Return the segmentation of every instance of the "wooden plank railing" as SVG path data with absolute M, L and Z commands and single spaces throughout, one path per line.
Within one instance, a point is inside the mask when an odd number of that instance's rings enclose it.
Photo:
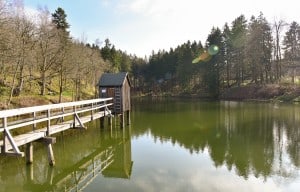
M 0 140 L 1 153 L 9 155 L 10 154 L 23 156 L 24 154 L 20 151 L 18 147 L 27 143 L 43 138 L 48 137 L 52 134 L 57 133 L 76 126 L 83 127 L 83 123 L 111 114 L 107 107 L 113 105 L 113 98 L 103 98 L 101 99 L 97 99 L 63 103 L 29 107 L 23 108 L 0 111 L 0 134 L 2 134 L 2 138 Z M 23 128 L 32 125 L 31 130 L 20 134 L 14 135 L 10 134 L 12 130 Z M 37 124 L 41 124 L 44 128 L 37 129 Z M 66 116 L 71 120 L 65 121 Z

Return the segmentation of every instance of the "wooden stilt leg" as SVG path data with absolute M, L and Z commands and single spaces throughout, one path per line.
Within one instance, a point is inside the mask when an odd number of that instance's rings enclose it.
M 108 117 L 108 125 L 111 126 L 112 124 L 112 117 Z
M 100 120 L 100 128 L 104 128 L 104 117 L 101 117 Z
M 120 128 L 124 128 L 124 113 L 123 113 L 121 114 L 120 115 Z
M 27 164 L 31 164 L 33 161 L 33 145 L 31 141 L 30 143 L 26 144 L 26 156 L 25 154 L 26 162 Z
M 50 166 L 54 166 L 55 165 L 55 161 L 52 147 L 52 144 L 48 143 L 50 144 L 46 144 L 47 146 L 48 158 L 49 164 Z
M 33 169 L 33 165 L 32 164 L 28 164 L 30 165 L 26 166 L 26 174 L 27 182 L 29 182 L 29 183 L 33 181 L 34 179 Z
M 130 125 L 131 123 L 130 115 L 130 111 L 128 109 L 127 114 L 127 125 Z

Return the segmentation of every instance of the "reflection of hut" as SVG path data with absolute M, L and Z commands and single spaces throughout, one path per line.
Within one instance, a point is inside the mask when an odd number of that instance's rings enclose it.
M 106 177 L 119 178 L 129 179 L 131 175 L 132 168 L 133 162 L 131 159 L 131 143 L 130 139 L 127 140 L 122 142 L 115 146 L 114 157 L 113 156 L 114 161 L 105 169 L 102 171 L 102 175 Z
M 131 108 L 130 95 L 130 90 L 131 84 L 127 72 L 122 72 L 120 73 L 104 73 L 101 77 L 98 84 L 99 88 L 99 94 L 100 98 L 104 98 L 113 97 L 114 99 L 113 113 L 119 115 L 123 118 L 124 116 L 124 112 L 127 112 L 128 124 L 130 123 L 129 118 L 129 112 Z M 124 120 L 122 119 L 121 121 L 123 125 Z

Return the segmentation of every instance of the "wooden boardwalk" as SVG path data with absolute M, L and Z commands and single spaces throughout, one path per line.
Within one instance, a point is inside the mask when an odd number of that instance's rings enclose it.
M 33 158 L 33 147 L 32 142 L 36 141 L 43 142 L 46 144 L 48 150 L 49 164 L 53 166 L 55 162 L 52 150 L 52 144 L 55 143 L 55 138 L 50 136 L 52 135 L 72 128 L 85 128 L 83 124 L 96 119 L 107 117 L 112 117 L 109 107 L 113 105 L 113 98 L 107 98 L 103 99 L 97 99 L 73 102 L 46 105 L 15 109 L 0 111 L 0 118 L 2 122 L 0 122 L 0 133 L 2 138 L 0 142 L 1 155 L 26 156 L 27 163 L 31 163 Z M 25 145 L 26 145 L 26 153 L 20 151 L 19 147 Z M 43 127 L 38 129 L 37 127 Z

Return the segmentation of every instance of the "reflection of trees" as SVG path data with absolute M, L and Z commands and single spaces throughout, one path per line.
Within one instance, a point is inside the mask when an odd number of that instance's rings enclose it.
M 147 109 L 143 110 L 145 105 L 136 105 L 134 117 L 134 133 L 141 134 L 149 132 L 154 136 L 155 140 L 159 140 L 163 142 L 167 140 L 177 144 L 187 149 L 192 153 L 197 153 L 207 148 L 215 166 L 221 166 L 225 164 L 229 170 L 235 169 L 238 174 L 246 178 L 251 174 L 258 176 L 266 177 L 275 172 L 279 174 L 282 173 L 275 169 L 280 169 L 282 166 L 274 164 L 280 164 L 280 153 L 288 153 L 293 164 L 298 167 L 300 166 L 300 148 L 299 144 L 300 136 L 299 130 L 300 116 L 300 109 L 292 105 L 286 106 L 279 106 L 275 104 L 265 103 L 256 103 L 222 102 L 218 103 L 202 102 L 172 102 L 172 106 L 169 102 L 155 102 L 155 105 L 146 105 Z M 283 142 L 285 137 L 288 142 Z
M 300 131 L 298 126 L 299 126 L 300 119 L 299 114 L 300 114 L 299 110 L 296 110 L 296 108 L 292 108 L 294 109 L 293 112 L 290 112 L 291 120 L 292 121 L 287 122 L 286 128 L 286 132 L 288 140 L 287 139 L 288 145 L 288 152 L 293 163 L 294 164 L 298 167 L 300 167 Z
M 259 175 L 266 176 L 270 174 L 272 167 L 272 163 L 274 156 L 273 144 L 272 121 L 272 117 L 269 113 L 264 113 L 262 109 L 253 110 L 249 107 L 245 107 L 242 105 L 237 106 L 237 109 L 225 105 L 220 111 L 224 111 L 224 116 L 227 116 L 226 110 L 231 110 L 229 118 L 233 117 L 235 120 L 235 124 L 232 125 L 232 127 L 224 127 L 224 130 L 231 130 L 228 135 L 228 139 L 227 143 L 228 147 L 228 154 L 230 154 L 230 159 L 226 164 L 231 166 L 235 165 L 238 173 L 246 177 L 249 175 L 250 171 L 253 171 L 254 175 L 258 176 Z
M 275 133 L 276 139 L 278 142 L 279 163 L 282 163 L 282 156 L 284 153 L 288 153 L 290 160 L 292 164 L 298 167 L 300 167 L 300 132 L 299 128 L 300 116 L 300 110 L 298 106 L 289 107 L 285 106 L 280 108 L 280 111 L 278 111 L 278 116 L 281 117 L 276 119 Z M 280 164 L 279 166 L 283 167 L 284 166 Z M 284 173 L 287 174 L 289 173 Z

